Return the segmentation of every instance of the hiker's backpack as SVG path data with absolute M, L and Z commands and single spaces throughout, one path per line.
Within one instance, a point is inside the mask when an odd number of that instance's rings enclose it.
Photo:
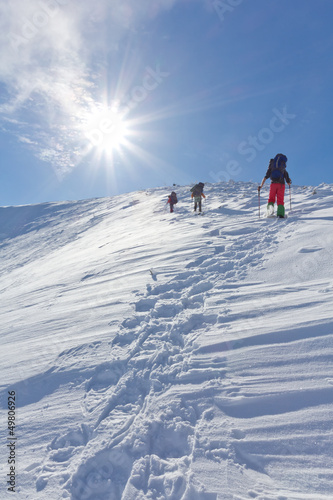
M 175 203 L 176 205 L 178 201 L 176 193 L 174 191 L 172 192 L 171 193 L 170 198 L 171 202 L 174 206 Z
M 285 170 L 286 170 L 286 166 L 287 158 L 285 155 L 281 154 L 277 154 L 274 159 L 270 160 L 270 164 L 269 165 L 271 169 L 270 179 L 274 182 L 283 182 Z
M 201 182 L 191 188 L 191 193 L 192 193 L 194 197 L 200 197 L 203 191 L 204 184 Z

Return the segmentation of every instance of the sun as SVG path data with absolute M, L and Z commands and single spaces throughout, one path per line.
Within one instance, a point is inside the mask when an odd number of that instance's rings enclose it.
M 122 148 L 126 143 L 129 132 L 129 125 L 123 114 L 115 107 L 108 107 L 99 105 L 90 115 L 89 119 L 87 119 L 85 127 L 85 136 L 88 140 L 91 148 L 101 155 L 104 153 L 108 155 L 116 152 L 120 152 Z
M 113 101 L 89 99 L 84 110 L 80 114 L 80 120 L 79 129 L 82 155 L 86 160 L 92 180 L 100 177 L 101 172 L 105 173 L 106 186 L 112 190 L 120 178 L 136 179 L 141 168 L 149 169 L 157 175 L 161 172 L 173 170 L 173 165 L 163 159 L 154 149 L 159 137 L 154 128 L 155 123 L 170 116 L 170 111 L 166 110 L 144 113 L 140 112 L 137 105 L 122 105 L 123 101 L 115 96 Z

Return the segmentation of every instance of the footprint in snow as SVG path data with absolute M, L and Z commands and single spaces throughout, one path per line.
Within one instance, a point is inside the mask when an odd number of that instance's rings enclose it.
M 317 252 L 323 250 L 323 248 L 321 247 L 306 247 L 299 249 L 298 253 L 312 253 Z
M 135 305 L 135 310 L 138 312 L 146 312 L 154 308 L 155 305 L 157 300 L 155 299 L 150 299 L 146 298 L 138 301 Z
M 157 304 L 153 312 L 152 313 L 152 317 L 157 318 L 173 318 L 180 312 L 181 312 L 182 308 L 180 304 L 176 302 L 172 303 L 163 303 Z
M 112 386 L 117 384 L 121 376 L 125 373 L 126 369 L 126 361 L 118 361 L 118 360 L 111 363 L 104 363 L 100 365 L 97 365 L 95 372 L 91 378 L 86 384 L 86 392 L 89 392 L 90 390 L 99 391 L 104 388 Z

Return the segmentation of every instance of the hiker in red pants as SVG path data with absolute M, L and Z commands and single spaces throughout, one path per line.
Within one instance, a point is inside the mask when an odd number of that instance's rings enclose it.
M 282 154 L 277 154 L 274 159 L 270 160 L 268 169 L 265 176 L 262 181 L 260 186 L 258 186 L 258 192 L 262 188 L 267 178 L 271 178 L 271 182 L 267 207 L 267 214 L 272 215 L 274 211 L 274 205 L 276 200 L 277 204 L 277 217 L 283 218 L 285 215 L 284 201 L 285 185 L 285 181 L 290 187 L 291 180 L 287 171 L 286 168 L 287 157 Z

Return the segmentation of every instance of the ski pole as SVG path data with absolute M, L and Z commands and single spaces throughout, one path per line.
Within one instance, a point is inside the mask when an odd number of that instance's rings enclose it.
M 260 218 L 260 187 L 258 187 L 258 200 L 259 214 L 259 220 Z
M 290 212 L 292 210 L 291 199 L 291 189 L 289 184 L 289 191 L 290 205 Z

